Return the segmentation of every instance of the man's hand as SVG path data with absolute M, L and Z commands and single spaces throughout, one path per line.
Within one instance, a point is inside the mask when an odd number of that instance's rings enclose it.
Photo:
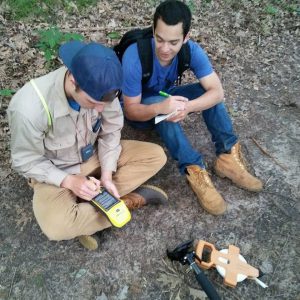
M 168 114 L 177 110 L 178 111 L 184 111 L 186 108 L 186 104 L 188 103 L 188 99 L 186 97 L 178 96 L 171 96 L 164 100 L 164 101 L 159 103 L 159 114 Z
M 114 183 L 110 180 L 101 180 L 101 186 L 105 187 L 108 192 L 109 192 L 117 198 L 118 198 L 119 200 L 120 196 Z
M 99 194 L 100 186 L 100 181 L 93 177 L 87 177 L 79 175 L 67 175 L 62 182 L 60 186 L 63 188 L 66 188 L 72 191 L 76 196 L 85 200 L 89 201 Z
M 105 187 L 107 190 L 109 192 L 115 196 L 115 197 L 120 198 L 120 196 L 115 185 L 112 180 L 112 173 L 111 171 L 101 170 L 101 186 Z
M 170 122 L 175 122 L 173 123 L 179 122 L 184 120 L 188 114 L 188 110 L 186 109 L 182 111 L 178 111 L 175 115 L 168 118 L 166 120 Z

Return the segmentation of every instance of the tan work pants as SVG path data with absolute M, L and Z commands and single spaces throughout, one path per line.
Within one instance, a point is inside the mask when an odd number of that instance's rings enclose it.
M 88 202 L 82 202 L 78 203 L 77 198 L 70 190 L 43 183 L 35 182 L 30 185 L 34 188 L 33 205 L 33 210 L 38 223 L 41 229 L 50 240 L 68 240 L 83 235 L 91 235 L 96 232 L 111 226 L 111 224 L 103 214 L 99 212 Z M 123 196 L 134 190 L 150 178 L 160 170 L 166 162 L 166 156 L 162 148 L 156 144 L 144 142 L 121 140 L 122 149 L 117 166 L 117 171 L 113 176 L 113 180 L 120 195 Z M 86 162 L 81 165 L 81 175 L 95 175 L 96 178 L 100 178 L 101 171 L 99 161 L 96 154 Z

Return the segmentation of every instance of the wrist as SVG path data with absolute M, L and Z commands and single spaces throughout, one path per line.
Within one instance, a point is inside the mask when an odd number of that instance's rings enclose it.
M 72 179 L 72 175 L 69 174 L 65 177 L 64 178 L 60 185 L 61 188 L 68 188 L 68 190 L 70 186 L 70 182 Z
M 103 181 L 112 181 L 112 172 L 110 171 L 102 171 L 101 174 L 100 180 Z
M 161 107 L 161 103 L 155 103 L 151 105 L 153 109 L 153 111 L 154 117 L 160 114 L 161 114 L 160 107 Z
M 192 106 L 192 101 L 190 101 L 186 103 L 186 110 L 187 114 L 194 112 L 193 105 Z

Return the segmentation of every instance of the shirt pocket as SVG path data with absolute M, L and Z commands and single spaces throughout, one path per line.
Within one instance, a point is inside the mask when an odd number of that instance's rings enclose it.
M 46 157 L 50 159 L 56 159 L 61 160 L 67 162 L 78 162 L 79 160 L 78 150 L 76 140 L 74 135 L 68 135 L 70 136 L 66 136 L 53 139 L 46 138 L 44 141 L 45 147 Z

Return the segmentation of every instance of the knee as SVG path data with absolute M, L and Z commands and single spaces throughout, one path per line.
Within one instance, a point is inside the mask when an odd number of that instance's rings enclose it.
M 70 237 L 64 234 L 62 233 L 64 232 L 58 232 L 57 230 L 49 229 L 46 231 L 42 230 L 43 232 L 50 241 L 59 241 L 66 240 L 70 239 Z
M 155 129 L 158 134 L 164 143 L 169 144 L 169 143 L 173 143 L 175 138 L 184 134 L 184 132 L 180 124 L 176 122 L 170 122 L 165 120 L 155 125 Z
M 54 215 L 48 215 L 45 219 L 44 217 L 42 221 L 37 218 L 37 221 L 42 231 L 46 236 L 49 240 L 54 241 L 68 240 L 73 238 L 75 237 L 73 233 L 72 226 L 71 222 L 66 221 L 71 219 L 66 215 L 65 215 L 58 213 Z
M 211 108 L 213 110 L 218 111 L 216 112 L 221 112 L 226 111 L 226 107 L 224 102 L 222 101 L 218 103 Z
M 202 111 L 202 114 L 205 120 L 213 120 L 213 118 L 221 118 L 228 115 L 224 102 L 221 102 L 208 109 Z
M 167 157 L 164 150 L 163 149 L 160 145 L 154 144 L 153 144 L 152 148 L 153 148 L 151 152 L 156 159 L 158 163 L 161 167 L 165 165 L 167 161 Z
M 40 227 L 43 232 L 50 241 L 55 241 L 68 240 L 73 238 L 76 236 L 70 236 L 70 233 L 66 225 L 61 223 L 55 222 L 48 222 L 48 224 L 46 226 Z

